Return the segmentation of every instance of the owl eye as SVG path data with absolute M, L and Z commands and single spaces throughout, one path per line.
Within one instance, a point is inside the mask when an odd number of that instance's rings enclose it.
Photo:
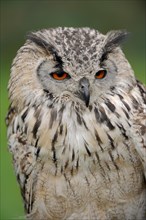
M 100 70 L 95 74 L 95 78 L 98 79 L 102 79 L 106 76 L 107 72 L 106 70 Z
M 69 79 L 70 77 L 68 73 L 62 71 L 60 72 L 55 72 L 50 74 L 53 79 L 54 77 L 54 79 L 59 81 L 60 79 L 60 81 L 65 79 Z

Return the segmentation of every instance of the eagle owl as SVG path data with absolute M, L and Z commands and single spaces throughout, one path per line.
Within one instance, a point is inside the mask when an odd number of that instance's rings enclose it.
M 12 64 L 10 80 L 8 87 L 9 91 L 10 107 L 7 118 L 9 149 L 12 154 L 15 171 L 21 190 L 27 218 L 41 220 L 59 220 L 63 219 L 74 220 L 114 220 L 139 220 L 146 219 L 146 181 L 145 177 L 146 171 L 146 89 L 135 77 L 133 72 L 120 47 L 121 43 L 127 36 L 127 31 L 111 31 L 104 35 L 96 30 L 88 28 L 60 28 L 45 29 L 29 34 L 26 42 L 19 50 Z

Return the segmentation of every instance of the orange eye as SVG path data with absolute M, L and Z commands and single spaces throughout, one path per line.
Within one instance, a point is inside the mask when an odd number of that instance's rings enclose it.
M 60 79 L 60 81 L 71 77 L 67 74 L 67 73 L 62 71 L 62 72 L 57 73 L 57 72 L 49 74 L 53 77 L 51 78 L 55 78 L 54 79 L 59 81 Z
M 95 78 L 98 79 L 102 79 L 106 76 L 107 72 L 106 70 L 100 70 L 95 74 Z

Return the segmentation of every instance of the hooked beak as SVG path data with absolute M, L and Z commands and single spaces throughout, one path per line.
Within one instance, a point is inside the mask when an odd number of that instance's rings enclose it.
M 80 79 L 79 84 L 79 89 L 80 97 L 85 103 L 87 108 L 89 106 L 90 96 L 89 86 L 90 87 L 89 81 L 86 77 L 82 77 L 84 78 Z

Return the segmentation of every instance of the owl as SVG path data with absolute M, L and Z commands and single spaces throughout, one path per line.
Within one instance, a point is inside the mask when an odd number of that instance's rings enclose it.
M 6 121 L 8 128 L 8 146 L 12 155 L 15 172 L 21 191 L 27 219 L 46 220 L 126 220 L 146 220 L 146 111 L 146 88 L 135 77 L 132 69 L 121 49 L 121 44 L 127 36 L 127 31 L 111 31 L 104 35 L 96 30 L 88 28 L 59 28 L 45 29 L 28 34 L 26 42 L 18 51 L 11 68 L 11 73 L 8 88 L 9 92 L 10 106 Z

